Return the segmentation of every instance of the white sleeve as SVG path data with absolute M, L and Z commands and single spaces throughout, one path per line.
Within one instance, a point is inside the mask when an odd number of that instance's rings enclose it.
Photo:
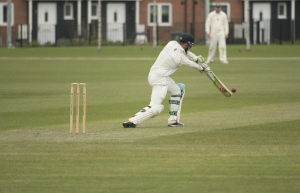
M 207 18 L 205 26 L 205 32 L 209 34 L 211 33 L 210 27 L 211 25 L 211 21 L 210 23 L 211 18 L 210 20 L 212 14 L 210 13 Z
M 183 54 L 181 56 L 181 60 L 179 64 L 179 66 L 182 66 L 196 69 L 197 70 L 203 70 L 203 68 L 195 62 L 193 61 L 192 61 Z
M 223 19 L 224 23 L 224 29 L 225 27 L 224 31 L 227 36 L 229 33 L 229 29 L 228 24 L 229 26 L 227 16 L 224 12 L 224 21 Z
M 197 61 L 197 56 L 193 53 L 189 51 L 188 50 L 186 54 L 189 59 L 193 61 Z

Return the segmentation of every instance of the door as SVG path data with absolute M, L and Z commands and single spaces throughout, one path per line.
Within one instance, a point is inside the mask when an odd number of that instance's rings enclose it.
M 254 36 L 253 37 L 254 43 L 255 45 L 258 39 L 260 44 L 264 42 L 268 44 L 270 43 L 270 32 L 271 12 L 271 4 L 269 3 L 253 3 L 253 14 L 252 12 L 254 24 L 253 25 L 253 32 Z M 258 30 L 259 32 L 257 36 L 257 34 Z
M 55 42 L 55 29 L 57 21 L 56 12 L 56 3 L 38 3 L 38 43 L 42 45 L 48 43 L 54 44 Z
M 119 41 L 123 43 L 125 38 L 123 37 L 127 34 L 123 34 L 125 33 L 125 24 L 126 20 L 125 9 L 125 3 L 107 3 L 107 40 L 110 41 L 114 42 Z

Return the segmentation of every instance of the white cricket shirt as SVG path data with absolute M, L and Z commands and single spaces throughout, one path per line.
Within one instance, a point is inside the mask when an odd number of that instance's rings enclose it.
M 161 76 L 168 76 L 174 73 L 178 68 L 178 67 L 183 66 L 193 68 L 198 70 L 202 70 L 202 67 L 198 65 L 195 61 L 197 60 L 197 56 L 191 52 L 189 51 L 185 52 L 185 51 L 180 44 L 176 41 L 170 41 L 164 48 L 160 53 L 157 59 L 151 68 L 150 71 L 151 74 L 155 74 Z

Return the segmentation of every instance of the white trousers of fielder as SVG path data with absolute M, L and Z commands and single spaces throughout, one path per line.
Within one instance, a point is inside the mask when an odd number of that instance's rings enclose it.
M 210 37 L 209 54 L 207 60 L 208 61 L 213 61 L 215 53 L 218 44 L 219 48 L 219 58 L 222 63 L 227 62 L 226 44 L 226 40 L 225 35 L 215 35 Z

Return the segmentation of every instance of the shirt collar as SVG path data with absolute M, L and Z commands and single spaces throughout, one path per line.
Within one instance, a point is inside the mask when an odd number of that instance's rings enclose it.
M 180 46 L 179 47 L 178 46 L 179 50 L 185 52 L 185 51 L 182 46 L 181 46 L 179 42 L 176 43 Z

